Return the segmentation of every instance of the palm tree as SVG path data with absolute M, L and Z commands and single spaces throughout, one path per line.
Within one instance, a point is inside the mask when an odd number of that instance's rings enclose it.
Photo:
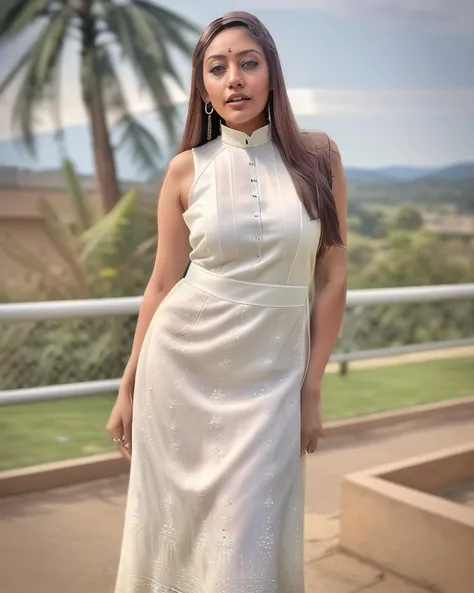
M 58 103 L 61 63 L 67 43 L 74 37 L 80 44 L 80 78 L 83 102 L 88 116 L 94 155 L 96 178 L 105 211 L 110 211 L 120 198 L 111 134 L 111 127 L 108 116 L 114 115 L 121 134 L 119 144 L 126 144 L 141 164 L 149 170 L 154 168 L 156 156 L 160 156 L 160 147 L 153 136 L 130 111 L 116 67 L 117 62 L 128 62 L 142 86 L 151 95 L 155 107 L 162 120 L 169 141 L 174 142 L 178 112 L 170 97 L 169 80 L 184 88 L 171 59 L 170 50 L 177 50 L 189 58 L 192 51 L 192 37 L 198 32 L 195 26 L 183 18 L 147 0 L 130 0 L 117 3 L 113 0 L 0 0 L 0 43 L 16 40 L 28 30 L 36 35 L 0 83 L 0 98 L 15 81 L 20 80 L 12 116 L 13 125 L 31 154 L 35 155 L 34 118 L 37 107 L 50 104 L 61 136 L 61 123 Z M 121 55 L 117 60 L 117 49 Z

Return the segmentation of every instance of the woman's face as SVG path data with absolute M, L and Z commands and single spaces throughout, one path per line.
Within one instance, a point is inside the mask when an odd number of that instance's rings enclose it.
M 251 134 L 253 130 L 265 124 L 265 110 L 269 94 L 269 76 L 268 65 L 261 47 L 256 42 L 245 27 L 233 27 L 223 31 L 216 36 L 205 52 L 203 66 L 203 77 L 205 93 L 203 98 L 206 102 L 210 102 L 227 126 Z

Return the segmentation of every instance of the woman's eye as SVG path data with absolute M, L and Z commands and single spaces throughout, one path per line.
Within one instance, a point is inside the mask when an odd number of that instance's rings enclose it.
M 219 74 L 223 73 L 226 69 L 224 65 L 220 64 L 216 64 L 209 69 L 210 73 L 218 75 Z M 254 60 L 247 60 L 242 64 L 242 68 L 248 69 L 252 69 L 258 67 L 258 62 Z

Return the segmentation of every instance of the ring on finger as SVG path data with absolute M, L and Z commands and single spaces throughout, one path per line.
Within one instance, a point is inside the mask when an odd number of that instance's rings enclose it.
M 131 448 L 131 444 L 129 443 L 125 443 L 124 446 L 126 449 L 130 450 Z
M 123 436 L 121 437 L 115 437 L 112 439 L 114 443 L 120 444 L 124 442 L 124 438 Z

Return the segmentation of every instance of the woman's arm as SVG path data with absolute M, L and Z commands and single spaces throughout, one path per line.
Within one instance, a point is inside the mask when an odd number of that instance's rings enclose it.
M 189 242 L 189 234 L 182 215 L 187 203 L 189 190 L 194 176 L 192 153 L 186 151 L 174 158 L 170 165 L 162 187 L 158 203 L 158 243 L 154 266 L 151 276 L 146 288 L 140 309 L 130 357 L 123 374 L 117 398 L 109 417 L 106 428 L 116 444 L 118 451 L 127 459 L 131 459 L 132 429 L 132 403 L 135 375 L 140 351 L 148 328 L 155 312 L 167 294 L 182 277 L 187 264 L 190 249 Z
M 300 442 L 301 456 L 316 451 L 322 431 L 321 402 L 321 386 L 324 372 L 338 336 L 344 314 L 346 298 L 347 275 L 346 184 L 345 176 L 339 152 L 336 145 L 331 141 L 330 155 L 333 180 L 333 193 L 337 210 L 343 247 L 333 247 L 321 258 L 316 262 L 315 275 L 315 294 L 311 314 L 311 339 L 309 364 L 305 380 L 301 392 L 301 438 Z
M 310 390 L 314 393 L 314 397 L 320 397 L 320 388 L 325 369 L 336 342 L 341 326 L 345 309 L 347 282 L 347 225 L 346 220 L 347 200 L 346 181 L 339 151 L 335 143 L 331 141 L 330 157 L 333 180 L 333 193 L 338 215 L 341 237 L 345 247 L 332 247 L 322 258 L 317 261 L 315 269 L 315 293 L 311 316 L 311 343 L 310 358 L 306 381 Z
M 187 151 L 176 156 L 171 162 L 164 180 L 160 194 L 157 211 L 158 243 L 153 270 L 145 291 L 140 309 L 130 357 L 124 373 L 125 382 L 133 381 L 141 348 L 149 325 L 159 305 L 173 287 L 182 277 L 188 263 L 190 249 L 189 242 L 189 233 L 182 215 L 187 202 L 188 195 L 194 176 L 194 166 L 191 152 Z

